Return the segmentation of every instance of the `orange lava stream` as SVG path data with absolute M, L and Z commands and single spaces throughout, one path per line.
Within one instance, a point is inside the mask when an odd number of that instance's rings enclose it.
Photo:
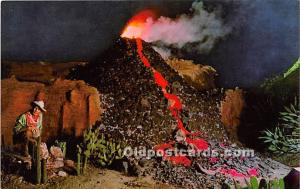
M 177 126 L 178 128 L 184 135 L 185 136 L 189 135 L 194 136 L 198 134 L 192 133 L 190 132 L 185 128 L 183 123 L 180 117 L 180 112 L 182 109 L 182 104 L 178 96 L 171 94 L 167 92 L 168 82 L 162 75 L 161 73 L 154 69 L 151 65 L 149 61 L 144 55 L 142 51 L 143 51 L 142 41 L 140 38 L 136 38 L 137 50 L 139 56 L 144 65 L 152 71 L 155 82 L 161 89 L 165 98 L 170 102 L 169 111 L 170 109 L 171 114 L 173 117 L 177 122 Z M 191 164 L 191 160 L 185 156 L 184 155 L 170 156 L 166 157 L 164 153 L 163 154 L 164 158 L 174 163 L 175 164 L 181 164 L 185 166 L 190 166 Z M 190 144 L 196 148 L 196 150 L 205 150 L 208 148 L 208 144 L 205 140 L 201 139 L 192 139 L 188 137 L 185 137 L 185 143 L 186 141 L 189 145 Z M 176 143 L 173 141 L 171 142 L 166 144 L 162 144 L 155 147 L 156 150 L 161 150 L 163 151 L 167 149 L 172 147 L 172 145 Z

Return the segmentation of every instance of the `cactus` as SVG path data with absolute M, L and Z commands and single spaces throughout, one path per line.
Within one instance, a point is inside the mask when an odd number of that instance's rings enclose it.
M 78 144 L 77 146 L 77 150 L 78 148 L 77 155 L 77 164 L 76 169 L 77 175 L 80 175 L 81 173 L 81 156 L 82 150 L 80 146 Z
M 39 137 L 37 138 L 36 153 L 35 158 L 36 158 L 35 162 L 35 166 L 36 180 L 36 184 L 40 184 L 41 182 L 41 164 L 40 151 L 41 137 Z
M 258 189 L 259 184 L 257 178 L 256 177 L 252 177 L 250 178 L 251 188 L 254 189 Z
M 123 151 L 121 147 L 121 144 L 118 144 L 113 141 L 106 141 L 104 136 L 102 133 L 101 138 L 101 143 L 100 148 L 97 155 L 98 160 L 97 161 L 99 165 L 103 167 L 108 166 L 112 164 L 114 160 L 122 159 L 123 157 Z
M 46 164 L 47 160 L 46 159 L 42 159 L 42 183 L 46 183 L 48 178 L 47 177 L 47 173 Z
M 99 128 L 95 129 L 88 129 L 84 132 L 83 137 L 83 142 L 79 145 L 82 150 L 84 158 L 83 165 L 83 172 L 86 168 L 86 165 L 88 161 L 88 160 L 92 160 L 93 162 L 94 163 L 103 167 L 104 167 L 108 166 L 112 164 L 114 160 L 122 159 L 123 157 L 123 151 L 121 145 L 111 140 L 107 140 L 103 133 L 101 135 Z
M 83 166 L 82 171 L 84 174 L 87 164 L 88 160 L 90 156 L 90 151 L 88 150 L 87 149 L 84 153 Z

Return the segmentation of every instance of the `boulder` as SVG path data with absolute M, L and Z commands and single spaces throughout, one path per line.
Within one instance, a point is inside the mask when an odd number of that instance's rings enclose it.
M 244 92 L 240 89 L 236 88 L 234 89 L 230 89 L 225 92 L 225 98 L 221 103 L 221 110 L 220 108 L 221 116 L 221 120 L 223 124 L 224 124 L 227 131 L 233 138 L 237 139 L 237 129 L 240 124 L 240 117 L 245 106 Z
M 285 188 L 288 189 L 294 189 L 299 188 L 300 178 L 300 167 L 296 167 L 298 168 L 293 168 L 288 175 L 284 178 L 285 184 Z
M 65 166 L 73 168 L 75 168 L 75 164 L 74 161 L 70 160 L 65 160 L 64 162 Z
M 174 59 L 170 59 L 166 60 L 166 63 L 170 65 L 173 69 L 177 71 L 181 77 L 182 77 L 191 85 L 200 90 L 209 90 L 215 88 L 215 78 L 217 75 L 216 71 L 213 67 L 206 65 L 196 64 L 192 62 L 194 61 L 172 58 Z
M 67 175 L 68 174 L 64 171 L 59 171 L 58 174 L 58 176 L 62 177 L 66 177 Z
M 50 159 L 47 163 L 47 169 L 57 169 L 63 167 L 64 167 L 64 162 L 62 158 L 57 158 L 59 159 Z
M 59 158 L 63 158 L 64 156 L 63 157 L 63 153 L 61 149 L 61 148 L 55 146 L 51 146 L 50 150 L 51 156 L 55 159 Z

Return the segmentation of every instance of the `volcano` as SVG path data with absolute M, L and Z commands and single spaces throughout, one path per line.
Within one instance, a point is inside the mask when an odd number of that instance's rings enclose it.
M 230 142 L 221 122 L 219 106 L 224 92 L 218 88 L 208 91 L 200 91 L 189 85 L 176 71 L 171 68 L 151 46 L 151 44 L 138 39 L 119 38 L 112 47 L 87 65 L 75 67 L 68 77 L 82 80 L 99 89 L 101 105 L 103 112 L 101 119 L 95 126 L 100 127 L 102 132 L 133 147 L 143 146 L 151 149 L 164 148 L 188 148 L 190 143 L 203 150 L 209 147 L 221 151 L 225 149 L 234 151 L 241 149 Z M 216 183 L 223 183 L 226 178 L 249 178 L 249 176 L 259 176 L 268 177 L 273 174 L 273 176 L 280 177 L 274 170 L 273 162 L 256 154 L 256 156 L 248 157 L 209 158 L 201 157 L 180 157 L 172 156 L 165 161 L 155 158 L 148 168 L 138 172 L 142 175 L 150 174 L 155 178 L 162 181 L 192 188 L 201 188 L 214 187 Z M 170 95 L 178 100 L 179 104 L 175 113 L 171 109 L 176 105 L 169 99 Z M 132 161 L 137 163 L 138 168 L 146 158 L 137 158 Z M 184 142 L 180 142 L 180 138 L 184 138 Z M 184 166 L 178 166 L 173 164 L 180 164 Z
M 101 101 L 105 104 L 102 108 L 106 110 L 103 114 L 101 124 L 103 128 L 114 136 L 119 138 L 132 145 L 143 145 L 150 147 L 169 140 L 176 129 L 176 120 L 174 120 L 168 107 L 168 102 L 164 97 L 163 93 L 154 81 L 152 72 L 143 65 L 137 51 L 135 40 L 124 38 L 119 38 L 114 45 L 99 57 L 86 66 L 76 68 L 71 74 L 71 79 L 81 79 L 98 88 L 102 96 Z M 148 58 L 155 70 L 162 74 L 169 84 L 167 90 L 171 93 L 177 95 L 180 99 L 183 106 L 180 117 L 189 131 L 200 131 L 203 137 L 210 139 L 218 139 L 222 141 L 227 141 L 226 133 L 221 126 L 219 111 L 219 102 L 222 95 L 219 91 L 201 92 L 192 87 L 178 75 L 176 71 L 172 69 L 152 47 L 149 43 L 143 42 L 143 49 L 144 55 Z

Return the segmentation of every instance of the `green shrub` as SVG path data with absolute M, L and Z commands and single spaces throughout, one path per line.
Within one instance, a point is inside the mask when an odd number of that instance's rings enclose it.
M 288 69 L 283 75 L 284 78 L 286 78 L 294 72 L 297 71 L 299 71 L 300 65 L 300 58 L 298 58 L 298 59 L 293 65 L 293 66 Z
M 284 103 L 282 104 L 289 103 L 295 95 L 298 95 L 299 85 L 299 75 L 300 61 L 300 57 L 287 71 L 283 73 L 273 77 L 267 79 L 260 85 L 260 89 L 265 93 L 270 95 L 276 98 L 276 102 L 277 101 Z
M 267 130 L 263 131 L 263 136 L 259 138 L 264 139 L 264 143 L 268 145 L 268 149 L 272 152 L 277 154 L 292 153 L 299 153 L 300 151 L 300 132 L 299 101 L 295 100 L 295 103 L 290 105 L 289 107 L 285 107 L 285 111 L 281 112 L 280 113 L 280 117 L 281 123 L 276 127 L 274 131 Z

